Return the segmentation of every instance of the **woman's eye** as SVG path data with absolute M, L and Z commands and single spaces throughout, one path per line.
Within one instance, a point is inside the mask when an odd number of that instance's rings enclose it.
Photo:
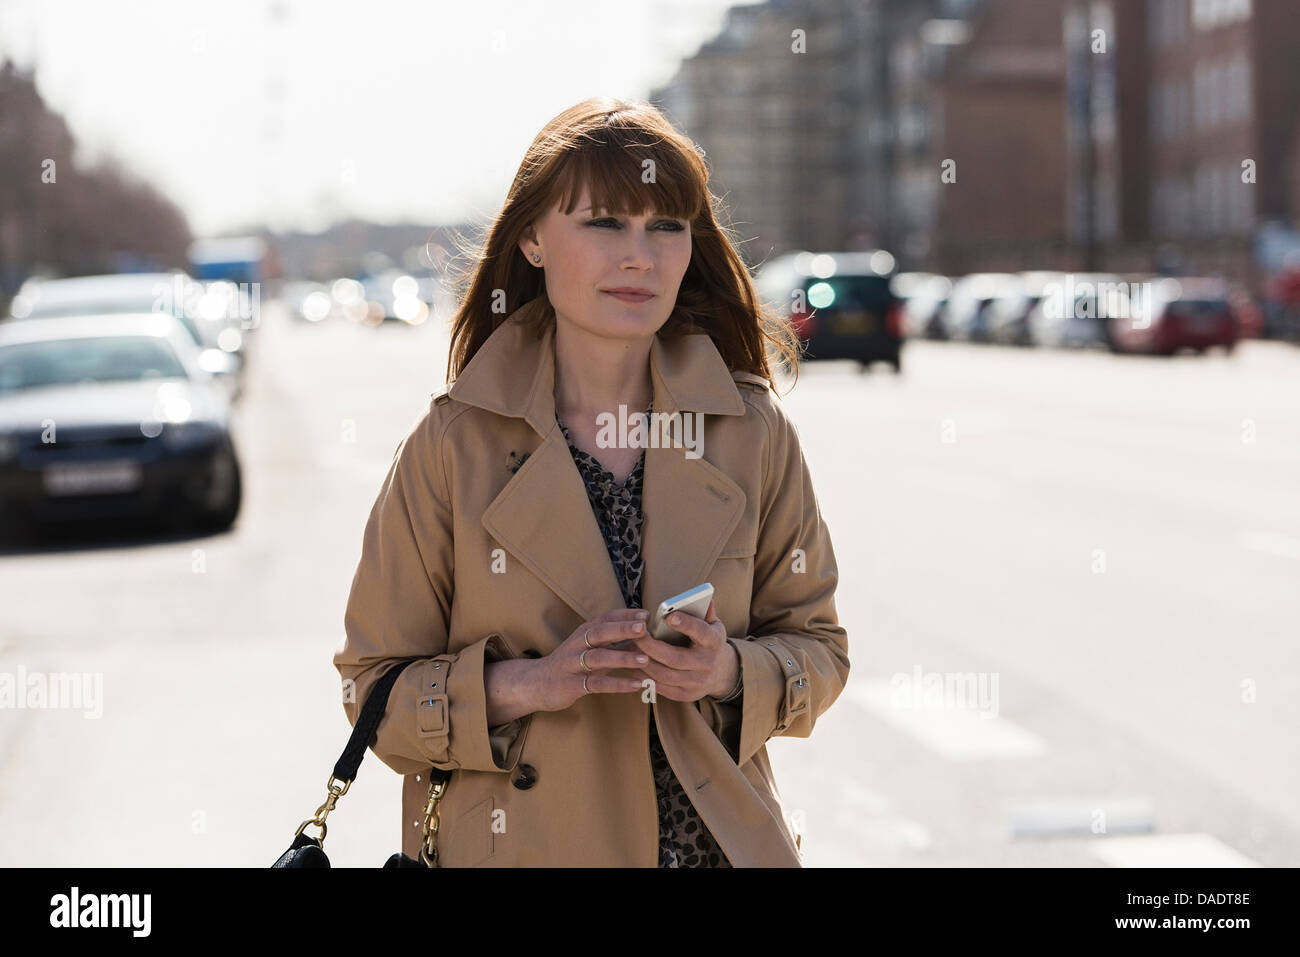
M 663 231 L 678 232 L 683 231 L 684 227 L 679 223 L 672 221 L 668 221 L 654 227 Z M 621 225 L 615 220 L 608 218 L 599 219 L 590 221 L 586 224 L 590 226 L 602 227 L 610 225 L 621 228 Z

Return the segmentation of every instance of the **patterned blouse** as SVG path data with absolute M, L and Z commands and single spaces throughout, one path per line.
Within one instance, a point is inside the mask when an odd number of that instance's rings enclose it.
M 614 478 L 594 457 L 575 446 L 557 412 L 556 417 L 583 480 L 627 606 L 639 609 L 643 565 L 641 553 L 641 501 L 644 461 L 644 451 L 624 485 L 619 485 Z M 652 709 L 649 736 L 651 763 L 655 780 L 659 819 L 659 867 L 732 867 L 729 861 L 698 814 L 672 770 L 658 737 Z

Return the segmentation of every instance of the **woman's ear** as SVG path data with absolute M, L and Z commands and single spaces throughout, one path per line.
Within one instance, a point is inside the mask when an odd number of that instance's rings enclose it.
M 539 264 L 541 254 L 534 226 L 530 225 L 523 230 L 518 243 L 520 249 L 528 260 L 535 265 Z

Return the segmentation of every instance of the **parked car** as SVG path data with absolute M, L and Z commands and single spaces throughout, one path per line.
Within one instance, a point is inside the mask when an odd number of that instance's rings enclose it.
M 904 312 L 904 334 L 909 338 L 941 339 L 946 338 L 940 319 L 940 315 L 950 296 L 953 284 L 947 276 L 924 272 L 907 272 L 895 274 L 892 284 L 893 291 L 901 300 Z
M 196 346 L 207 352 L 203 360 L 204 366 L 222 378 L 232 397 L 238 399 L 242 393 L 245 367 L 244 338 L 223 321 L 209 317 L 216 303 L 206 288 L 181 271 L 156 273 L 128 273 L 30 281 L 22 286 L 10 306 L 10 316 L 19 319 L 36 319 L 88 315 L 163 313 L 171 315 L 181 323 Z
M 1064 281 L 1064 274 L 1050 271 L 1026 271 L 1014 275 L 1011 281 L 1001 285 L 996 296 L 987 308 L 988 336 L 990 341 L 1006 345 L 1031 346 L 1035 344 L 1029 329 L 1029 315 L 1055 285 Z
M 956 280 L 948 300 L 939 317 L 945 338 L 957 341 L 990 342 L 990 308 L 996 299 L 1013 294 L 1018 287 L 1018 281 L 1012 273 L 978 273 L 968 275 Z
M 177 318 L 160 312 L 8 321 L 0 324 L 0 515 L 5 525 L 115 517 L 156 518 L 213 532 L 229 528 L 237 517 L 241 499 L 241 474 L 231 429 L 232 405 L 227 391 L 201 364 L 202 353 Z
M 1130 301 L 1128 290 L 1132 287 L 1133 281 L 1115 274 L 1095 273 L 1064 273 L 1049 280 L 1039 301 L 1028 313 L 1025 324 L 1032 344 L 1046 348 L 1110 348 L 1109 317 L 1116 315 L 1128 315 L 1142 306 L 1140 300 Z
M 1152 283 L 1149 313 L 1131 318 L 1111 319 L 1111 332 L 1117 351 L 1171 356 L 1183 349 L 1192 349 L 1201 354 L 1217 345 L 1231 354 L 1240 336 L 1237 318 L 1231 303 L 1227 282 L 1215 279 L 1195 278 L 1165 278 Z
M 760 296 L 767 305 L 788 314 L 806 348 L 806 358 L 816 360 L 853 359 L 866 368 L 874 361 L 888 362 L 896 373 L 900 371 L 903 334 L 903 307 L 890 286 L 896 265 L 894 257 L 883 249 L 874 251 L 816 253 L 801 251 L 774 258 L 761 267 L 755 281 Z

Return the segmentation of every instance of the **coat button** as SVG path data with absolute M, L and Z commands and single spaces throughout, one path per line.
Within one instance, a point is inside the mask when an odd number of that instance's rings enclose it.
M 519 773 L 515 777 L 512 782 L 515 787 L 521 790 L 528 790 L 536 783 L 537 777 L 536 771 L 531 765 L 525 764 L 521 764 L 518 769 Z

